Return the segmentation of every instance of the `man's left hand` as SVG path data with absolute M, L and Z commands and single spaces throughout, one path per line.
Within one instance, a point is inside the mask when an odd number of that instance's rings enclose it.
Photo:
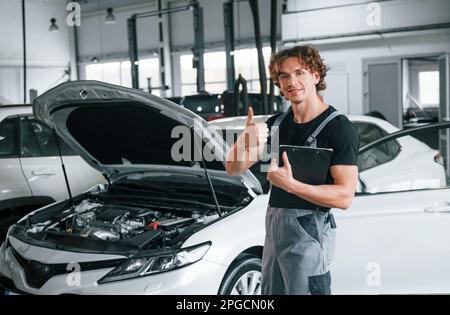
M 272 184 L 288 192 L 290 192 L 292 185 L 295 180 L 292 174 L 292 169 L 287 156 L 287 152 L 283 152 L 282 157 L 284 163 L 283 167 L 279 167 L 276 159 L 272 159 L 271 163 L 268 170 L 267 180 Z

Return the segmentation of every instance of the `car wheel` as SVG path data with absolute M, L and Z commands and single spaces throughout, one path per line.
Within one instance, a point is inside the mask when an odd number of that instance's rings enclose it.
M 261 295 L 261 274 L 262 262 L 260 258 L 252 255 L 245 255 L 234 263 L 232 265 L 225 275 L 219 290 L 219 295 Z

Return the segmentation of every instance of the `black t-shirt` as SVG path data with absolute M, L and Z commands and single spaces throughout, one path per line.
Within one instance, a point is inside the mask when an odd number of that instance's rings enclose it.
M 330 166 L 337 165 L 358 165 L 359 135 L 357 130 L 345 115 L 339 115 L 327 123 L 327 124 L 317 136 L 316 139 L 318 148 L 330 148 L 334 150 L 331 158 Z M 304 146 L 307 139 L 316 129 L 332 112 L 336 111 L 335 107 L 329 106 L 329 108 L 311 121 L 304 123 L 296 123 L 293 119 L 293 112 L 291 111 L 288 113 L 279 126 L 279 144 L 290 145 Z M 280 114 L 276 114 L 268 119 L 266 122 L 270 131 L 274 122 Z M 329 170 L 326 181 L 327 184 L 333 184 L 334 181 Z M 269 136 L 268 143 L 271 141 Z

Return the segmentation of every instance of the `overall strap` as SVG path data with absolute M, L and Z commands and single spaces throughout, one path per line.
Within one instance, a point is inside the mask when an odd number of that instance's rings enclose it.
M 287 111 L 283 113 L 278 117 L 277 118 L 274 122 L 272 126 L 273 127 L 279 127 L 279 126 L 284 119 L 292 110 L 291 106 Z
M 338 111 L 335 111 L 327 117 L 316 129 L 308 138 L 306 141 L 305 146 L 310 147 L 316 148 L 317 146 L 316 138 L 317 136 L 328 123 L 330 121 L 336 117 L 343 114 Z
M 276 151 L 275 153 L 275 148 L 278 148 L 279 144 L 280 143 L 274 143 L 275 140 L 279 140 L 279 127 L 287 115 L 292 111 L 292 107 L 290 107 L 287 111 L 279 115 L 275 121 L 274 122 L 271 128 L 271 132 L 270 155 L 274 158 L 278 158 Z

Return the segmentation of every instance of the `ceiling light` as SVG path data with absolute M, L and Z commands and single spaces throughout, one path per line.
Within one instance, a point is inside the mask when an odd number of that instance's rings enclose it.
M 56 19 L 55 18 L 51 18 L 50 20 L 51 26 L 50 24 L 49 31 L 51 32 L 55 32 L 59 31 L 59 28 L 56 23 Z
M 117 22 L 117 21 L 113 13 L 113 8 L 109 7 L 108 9 L 107 7 L 107 14 L 105 18 L 105 24 L 113 24 Z

